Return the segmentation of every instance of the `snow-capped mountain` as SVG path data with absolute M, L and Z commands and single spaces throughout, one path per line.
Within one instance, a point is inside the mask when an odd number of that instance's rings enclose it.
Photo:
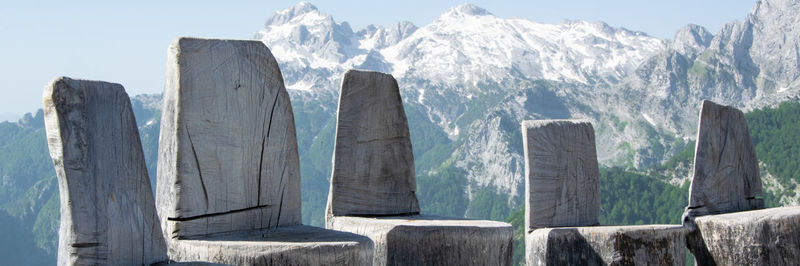
M 678 31 L 673 40 L 662 40 L 639 32 L 613 27 L 601 22 L 566 21 L 556 24 L 543 24 L 520 18 L 501 18 L 477 6 L 465 4 L 451 8 L 426 25 L 418 27 L 408 22 L 401 22 L 389 28 L 372 25 L 356 30 L 305 2 L 275 13 L 254 36 L 267 45 L 278 59 L 295 108 L 301 154 L 308 153 L 303 160 L 304 182 L 309 186 L 327 187 L 340 79 L 345 70 L 354 68 L 391 73 L 398 79 L 410 123 L 418 173 L 434 175 L 445 167 L 456 168 L 465 172 L 468 179 L 466 193 L 489 186 L 512 199 L 521 194 L 523 170 L 519 122 L 528 119 L 557 118 L 583 118 L 593 122 L 597 133 L 598 154 L 603 164 L 643 167 L 662 161 L 693 138 L 696 126 L 697 106 L 702 98 L 747 108 L 772 104 L 798 94 L 798 46 L 799 36 L 798 0 L 758 1 L 744 22 L 731 22 L 714 35 L 701 26 L 689 25 Z M 314 207 L 325 199 L 308 199 Z
M 408 22 L 401 22 L 389 28 L 371 25 L 355 32 L 347 22 L 338 22 L 309 3 L 302 2 L 292 7 L 276 12 L 254 36 L 267 45 L 280 62 L 286 84 L 293 96 L 295 105 L 313 106 L 313 110 L 301 107 L 294 111 L 302 117 L 316 117 L 305 132 L 314 140 L 334 116 L 340 77 L 347 69 L 356 68 L 392 73 L 398 80 L 409 109 L 416 109 L 425 123 L 432 123 L 452 141 L 462 138 L 467 142 L 475 141 L 473 135 L 464 134 L 463 129 L 481 118 L 480 114 L 504 99 L 509 93 L 523 89 L 530 81 L 541 80 L 572 85 L 549 93 L 558 98 L 583 97 L 590 101 L 603 89 L 629 74 L 643 61 L 664 49 L 665 42 L 640 32 L 611 27 L 602 22 L 567 21 L 557 24 L 545 24 L 519 18 L 500 18 L 481 8 L 470 4 L 459 5 L 444 12 L 430 23 L 420 28 Z M 481 176 L 479 185 L 491 185 L 507 192 L 518 191 L 521 183 L 521 160 L 516 160 L 513 167 L 505 163 L 459 163 L 461 168 L 480 168 L 486 171 L 468 171 Z M 468 156 L 465 161 L 501 155 L 499 150 L 478 150 L 458 152 L 463 154 L 486 153 L 490 154 Z M 597 116 L 586 113 L 563 116 Z M 532 117 L 514 115 L 514 120 Z M 546 118 L 547 113 L 533 117 Z M 519 157 L 519 152 L 511 152 L 514 156 Z M 495 181 L 501 174 L 503 181 Z
M 517 18 L 507 19 L 499 18 L 485 10 L 470 4 L 459 5 L 446 11 L 429 24 L 419 29 L 409 22 L 401 22 L 388 29 L 372 25 L 354 33 L 347 22 L 338 23 L 329 15 L 322 13 L 310 3 L 302 2 L 295 6 L 275 13 L 254 37 L 266 43 L 278 59 L 291 68 L 327 69 L 332 70 L 360 67 L 390 72 L 397 78 L 423 79 L 438 85 L 445 85 L 462 89 L 466 86 L 474 87 L 477 82 L 515 78 L 591 83 L 598 79 L 619 79 L 635 68 L 641 62 L 663 49 L 664 42 L 640 32 L 614 28 L 600 22 L 566 21 L 559 24 L 545 24 Z M 336 90 L 339 88 L 313 87 L 314 82 L 287 74 L 287 83 L 292 90 Z

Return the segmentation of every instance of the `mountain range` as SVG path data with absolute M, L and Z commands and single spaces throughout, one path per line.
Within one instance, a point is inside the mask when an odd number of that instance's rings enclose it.
M 398 79 L 412 131 L 418 173 L 433 175 L 441 168 L 456 168 L 466 173 L 468 195 L 480 188 L 491 187 L 501 194 L 510 195 L 508 204 L 515 205 L 514 198 L 521 195 L 524 182 L 519 122 L 528 119 L 580 118 L 590 120 L 596 126 L 599 158 L 604 165 L 641 169 L 664 162 L 694 138 L 699 102 L 706 99 L 749 110 L 792 99 L 800 93 L 800 31 L 800 4 L 793 0 L 766 0 L 757 2 L 744 21 L 729 22 L 715 34 L 698 25 L 688 25 L 677 32 L 672 40 L 662 40 L 643 33 L 610 26 L 602 22 L 566 21 L 556 24 L 545 24 L 519 18 L 500 18 L 477 6 L 466 4 L 453 7 L 422 28 L 404 21 L 388 28 L 373 25 L 354 31 L 347 22 L 338 22 L 309 3 L 303 2 L 274 14 L 253 37 L 263 41 L 278 59 L 297 114 L 302 154 L 321 153 L 315 158 L 306 155 L 304 178 L 323 187 L 329 174 L 335 113 L 341 74 L 348 69 L 354 68 L 391 73 Z M 679 177 L 676 184 L 688 177 Z
M 525 183 L 520 125 L 522 120 L 575 118 L 591 121 L 595 127 L 598 156 L 603 167 L 620 167 L 638 172 L 653 171 L 694 144 L 699 103 L 703 98 L 749 110 L 797 100 L 800 91 L 800 6 L 800 0 L 759 0 L 743 21 L 731 21 L 715 33 L 695 24 L 679 29 L 672 39 L 658 39 L 645 33 L 610 26 L 602 22 L 566 21 L 555 24 L 543 24 L 520 18 L 502 18 L 469 3 L 453 7 L 422 27 L 404 21 L 387 28 L 373 25 L 355 31 L 347 22 L 338 22 L 306 1 L 273 14 L 252 38 L 263 41 L 277 58 L 292 101 L 296 122 L 302 176 L 304 224 L 322 225 L 330 176 L 339 89 L 343 72 L 352 68 L 390 73 L 398 80 L 410 128 L 423 212 L 482 218 L 505 217 L 520 205 Z M 57 229 L 58 192 L 44 137 L 40 113 L 33 112 L 16 123 L 0 122 L 0 197 L 3 209 L 31 234 L 34 244 L 52 257 Z M 151 178 L 155 178 L 161 95 L 140 95 L 131 97 Z M 684 164 L 681 169 L 667 169 L 661 174 L 663 181 L 680 186 L 689 176 Z M 479 205 L 501 210 L 496 214 L 481 214 Z M 783 202 L 797 202 L 798 193 L 792 193 Z M 442 202 L 457 202 L 454 208 L 440 208 Z M 767 183 L 767 190 L 782 185 Z

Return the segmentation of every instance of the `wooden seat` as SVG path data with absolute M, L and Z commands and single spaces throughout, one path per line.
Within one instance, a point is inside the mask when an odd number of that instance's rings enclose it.
M 59 181 L 61 220 L 59 232 L 58 265 L 146 265 L 168 261 L 166 245 L 159 225 L 138 131 L 128 96 L 121 85 L 98 81 L 77 80 L 64 77 L 60 77 L 53 80 L 44 91 L 44 110 L 48 144 Z
M 391 75 L 374 72 L 351 70 L 344 74 L 340 95 L 333 170 L 326 219 L 327 228 L 355 233 L 367 236 L 373 240 L 375 245 L 374 265 L 510 265 L 512 261 L 512 247 L 513 229 L 508 223 L 419 215 L 420 210 L 416 194 L 416 181 L 413 155 L 407 121 L 397 83 Z
M 684 224 L 689 230 L 687 237 L 687 246 L 694 256 L 699 265 L 792 265 L 800 261 L 800 207 L 789 207 L 764 209 L 763 195 L 758 163 L 744 115 L 741 111 L 733 107 L 719 105 L 710 101 L 702 101 L 700 113 L 693 174 L 689 194 L 689 203 L 683 217 Z
M 536 120 L 522 122 L 522 129 L 526 171 L 525 213 L 526 265 L 684 265 L 685 229 L 679 225 L 603 226 L 597 226 L 601 200 L 600 182 L 593 127 L 589 122 L 572 120 Z
M 267 265 L 276 264 L 305 265 L 321 264 L 366 265 L 372 262 L 372 242 L 366 237 L 301 225 L 300 171 L 293 112 L 277 62 L 265 45 L 257 41 L 221 40 L 187 38 L 177 38 L 169 49 L 159 149 L 157 204 L 171 258 L 179 261 L 198 260 L 222 263 Z

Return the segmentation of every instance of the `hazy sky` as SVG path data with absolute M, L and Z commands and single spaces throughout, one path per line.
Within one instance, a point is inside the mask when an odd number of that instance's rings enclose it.
M 41 108 L 42 88 L 53 78 L 60 75 L 121 83 L 131 95 L 146 93 L 160 93 L 163 89 L 166 49 L 175 36 L 217 37 L 242 39 L 251 38 L 273 12 L 295 5 L 297 1 L 133 1 L 122 3 L 118 1 L 12 1 L 0 5 L 0 113 L 0 117 L 8 113 L 21 114 Z M 731 21 L 744 19 L 756 0 L 632 0 L 486 1 L 469 1 L 501 17 L 522 17 L 538 22 L 555 23 L 564 19 L 576 19 L 606 22 L 612 26 L 642 31 L 656 37 L 671 38 L 675 31 L 689 23 L 700 24 L 715 33 L 721 25 Z M 400 1 L 345 1 L 321 0 L 312 2 L 321 12 L 331 14 L 337 22 L 348 21 L 355 31 L 369 24 L 390 26 L 401 20 L 408 20 L 419 26 L 425 25 L 447 9 L 465 1 L 412 0 Z

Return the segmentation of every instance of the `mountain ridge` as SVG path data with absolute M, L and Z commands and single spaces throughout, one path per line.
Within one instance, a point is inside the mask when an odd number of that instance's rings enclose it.
M 326 185 L 330 165 L 323 158 L 331 153 L 335 111 L 341 74 L 351 68 L 391 73 L 397 78 L 411 123 L 425 124 L 423 134 L 437 144 L 414 142 L 416 157 L 429 160 L 416 171 L 435 175 L 440 166 L 457 168 L 466 173 L 468 194 L 489 186 L 499 193 L 508 195 L 511 207 L 521 193 L 523 171 L 522 152 L 514 142 L 519 133 L 516 125 L 526 119 L 575 118 L 587 119 L 595 124 L 598 136 L 598 155 L 603 165 L 642 168 L 663 162 L 694 138 L 697 106 L 701 99 L 709 99 L 746 109 L 777 104 L 798 94 L 796 85 L 779 92 L 763 81 L 777 79 L 772 76 L 759 77 L 754 70 L 760 66 L 751 54 L 752 33 L 763 23 L 795 25 L 791 15 L 775 11 L 799 1 L 758 1 L 745 22 L 731 22 L 714 34 L 700 26 L 690 24 L 677 31 L 673 40 L 662 40 L 637 31 L 611 27 L 603 22 L 563 21 L 557 24 L 543 24 L 520 18 L 500 18 L 486 10 L 471 4 L 458 5 L 443 12 L 429 23 L 418 27 L 410 23 L 399 23 L 390 29 L 372 25 L 354 32 L 347 22 L 339 22 L 305 1 L 275 14 L 299 14 L 276 27 L 271 18 L 255 36 L 272 49 L 279 61 L 293 101 L 303 107 L 294 109 L 302 117 L 315 117 L 311 126 L 298 125 L 301 150 L 320 152 L 321 158 L 306 162 L 314 169 L 310 178 L 320 186 Z M 779 76 L 790 80 L 795 73 L 775 70 Z M 304 13 L 292 12 L 299 9 L 310 10 Z M 789 54 L 784 62 L 793 63 Z

